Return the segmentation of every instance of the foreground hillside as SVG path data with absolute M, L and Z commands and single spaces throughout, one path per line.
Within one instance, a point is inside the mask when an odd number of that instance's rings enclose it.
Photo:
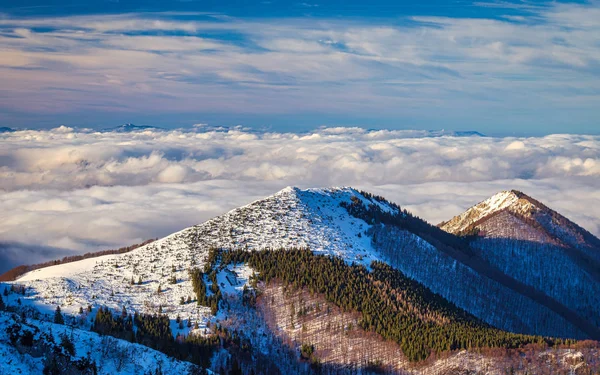
M 58 305 L 71 325 L 139 343 L 143 343 L 181 360 L 187 360 L 217 371 L 238 366 L 261 373 L 310 373 L 319 367 L 330 372 L 349 366 L 367 371 L 428 373 L 441 364 L 435 359 L 444 358 L 446 372 L 460 358 L 466 359 L 460 368 L 467 369 L 476 351 L 481 361 L 495 363 L 497 372 L 505 367 L 524 368 L 505 359 L 509 352 L 528 348 L 539 355 L 550 347 L 573 354 L 574 339 L 600 338 L 592 294 L 598 284 L 592 276 L 585 303 L 557 292 L 547 283 L 536 283 L 511 269 L 511 260 L 500 262 L 478 242 L 485 237 L 458 237 L 429 224 L 382 198 L 349 188 L 309 189 L 286 188 L 279 193 L 130 251 L 32 270 L 11 283 L 13 291 L 3 298 L 11 308 L 37 320 L 51 320 Z M 295 303 L 279 305 L 264 296 L 274 299 L 281 287 L 287 291 L 283 294 L 309 292 L 310 298 L 302 303 L 327 306 L 325 316 Z M 305 320 L 312 315 L 336 337 L 355 337 L 342 353 L 333 349 L 331 341 L 312 334 L 315 325 Z M 597 353 L 593 342 L 575 365 L 555 360 L 555 369 L 593 369 Z M 368 357 L 361 354 L 367 342 L 388 342 Z M 474 231 L 454 220 L 451 227 L 461 236 Z M 571 261 L 572 272 L 590 275 L 586 268 Z M 483 351 L 493 347 L 509 351 L 499 357 Z M 537 265 L 549 275 L 555 265 L 548 262 Z M 591 247 L 579 246 L 580 253 L 591 254 Z M 469 213 L 468 218 L 475 223 L 482 218 Z M 457 351 L 466 349 L 470 355 L 458 357 Z M 334 268 L 318 268 L 331 261 Z M 429 365 L 416 365 L 426 358 Z

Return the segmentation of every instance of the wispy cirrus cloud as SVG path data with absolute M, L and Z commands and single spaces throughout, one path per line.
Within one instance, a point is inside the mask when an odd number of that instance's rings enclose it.
M 519 124 L 544 122 L 548 126 L 569 123 L 582 131 L 593 130 L 593 117 L 597 118 L 600 81 L 600 5 L 596 1 L 584 4 L 554 4 L 532 8 L 519 19 L 456 18 L 444 17 L 407 17 L 401 20 L 269 19 L 242 19 L 210 14 L 129 14 L 34 18 L 0 18 L 0 69 L 2 106 L 13 113 L 55 114 L 107 110 L 128 114 L 144 112 L 179 115 L 185 113 L 279 114 L 312 113 L 363 117 L 440 122 L 478 127 L 476 123 L 499 124 L 502 115 L 505 128 L 519 129 Z

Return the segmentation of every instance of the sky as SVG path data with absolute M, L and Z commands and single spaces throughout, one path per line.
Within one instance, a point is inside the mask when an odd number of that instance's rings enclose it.
M 148 130 L 131 133 L 84 131 L 62 126 L 51 130 L 31 130 L 0 134 L 0 272 L 18 264 L 29 264 L 77 253 L 115 248 L 165 236 L 272 194 L 288 186 L 311 187 L 350 186 L 381 195 L 434 224 L 447 220 L 501 190 L 518 189 L 543 203 L 600 237 L 600 136 L 567 134 L 538 137 L 468 137 L 414 130 L 367 130 L 356 127 L 321 128 L 310 132 L 259 132 L 246 128 L 214 128 L 203 126 L 182 130 Z
M 474 130 L 492 136 L 538 136 L 560 133 L 600 135 L 600 2 L 488 1 L 308 1 L 246 0 L 242 1 L 26 0 L 0 2 L 0 126 L 22 129 L 51 129 L 61 126 L 101 129 L 127 123 L 175 129 L 203 123 L 215 126 L 242 126 L 278 132 L 310 132 L 322 126 L 354 126 L 366 129 L 425 129 Z

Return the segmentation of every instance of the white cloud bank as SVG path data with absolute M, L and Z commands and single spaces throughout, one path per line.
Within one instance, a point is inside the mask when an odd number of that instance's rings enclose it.
M 349 185 L 381 194 L 434 223 L 447 219 L 500 190 L 519 189 L 539 199 L 597 235 L 600 231 L 600 136 L 555 135 L 538 138 L 432 137 L 423 132 L 399 131 L 368 131 L 356 128 L 328 128 L 305 134 L 283 133 L 257 133 L 240 129 L 213 131 L 147 131 L 135 133 L 79 132 L 65 127 L 49 131 L 22 131 L 0 135 L 0 242 L 37 245 L 76 251 L 112 248 L 171 233 L 272 193 L 288 185 L 306 187 Z M 34 259 L 27 258 L 21 260 L 30 264 Z

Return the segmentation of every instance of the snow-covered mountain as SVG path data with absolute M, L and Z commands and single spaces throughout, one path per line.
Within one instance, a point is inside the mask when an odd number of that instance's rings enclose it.
M 205 333 L 207 328 L 226 318 L 229 313 L 196 304 L 193 281 L 189 270 L 206 268 L 212 248 L 242 250 L 308 248 L 315 253 L 343 258 L 347 264 L 361 264 L 368 268 L 373 260 L 385 262 L 486 323 L 504 330 L 521 333 L 570 338 L 600 338 L 598 311 L 599 283 L 593 278 L 585 279 L 589 273 L 570 257 L 558 252 L 535 266 L 535 276 L 527 277 L 511 269 L 515 259 L 499 261 L 500 252 L 484 251 L 490 243 L 469 242 L 423 221 L 383 198 L 349 188 L 301 189 L 289 187 L 273 195 L 122 254 L 107 255 L 39 269 L 26 273 L 11 283 L 24 287 L 24 294 L 11 294 L 6 297 L 7 304 L 35 309 L 50 317 L 58 305 L 66 315 L 77 316 L 82 309 L 94 314 L 102 307 L 144 314 L 166 314 L 171 321 L 173 336 Z M 594 243 L 589 234 L 531 198 L 517 192 L 502 192 L 443 225 L 445 231 L 462 234 L 477 228 L 494 240 L 509 236 L 532 243 L 581 249 L 579 253 L 586 254 Z M 242 296 L 250 285 L 254 270 L 247 265 L 237 264 L 217 268 L 216 282 L 224 296 Z M 559 277 L 554 260 L 570 275 L 578 275 L 578 281 L 565 284 L 573 287 L 590 281 L 591 286 L 578 287 L 587 297 L 579 300 L 566 292 L 567 287 L 552 287 L 548 281 L 535 282 L 547 274 Z M 253 344 L 267 354 L 267 327 L 257 316 L 245 317 L 244 322 L 258 322 L 244 328 L 253 331 Z M 484 226 L 488 223 L 498 223 L 495 229 Z M 531 233 L 520 233 L 531 227 Z
M 476 240 L 471 242 L 472 247 L 479 255 L 510 276 L 543 292 L 575 310 L 596 325 L 600 327 L 600 240 L 568 219 L 531 197 L 521 192 L 512 190 L 501 192 L 470 208 L 463 213 L 439 225 L 443 230 L 460 235 L 476 234 Z
M 427 237 L 414 229 L 369 222 L 352 214 L 343 204 L 373 208 L 397 217 L 405 216 L 396 205 L 361 193 L 351 188 L 309 189 L 286 188 L 274 195 L 239 208 L 201 224 L 188 228 L 125 254 L 105 256 L 36 270 L 23 275 L 16 282 L 25 285 L 28 291 L 26 300 L 41 309 L 50 312 L 57 305 L 61 305 L 64 311 L 75 313 L 81 307 L 90 304 L 118 309 L 123 306 L 142 313 L 155 313 L 160 307 L 172 320 L 179 316 L 199 322 L 201 328 L 212 318 L 208 308 L 198 308 L 193 304 L 180 304 L 181 299 L 193 297 L 192 285 L 187 269 L 191 267 L 200 267 L 205 263 L 210 247 L 237 249 L 309 247 L 313 252 L 341 257 L 347 261 L 368 265 L 374 260 L 388 261 L 395 267 L 466 310 L 493 325 L 510 331 L 566 337 L 586 337 L 586 335 L 550 303 L 524 294 L 503 275 L 491 279 L 485 267 L 464 257 L 464 250 L 438 243 L 437 233 Z M 242 270 L 237 273 L 247 278 L 250 270 Z M 174 276 L 177 283 L 171 284 Z M 507 302 L 513 308 L 507 309 Z M 156 293 L 160 285 L 161 293 Z

